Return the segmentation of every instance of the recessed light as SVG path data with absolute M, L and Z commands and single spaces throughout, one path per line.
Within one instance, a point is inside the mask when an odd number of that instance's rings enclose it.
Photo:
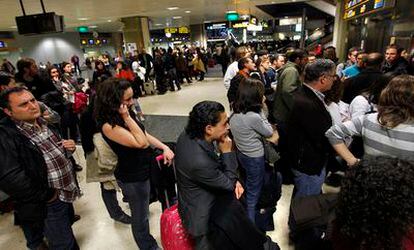
M 204 21 L 204 23 L 211 23 L 213 21 Z
M 298 0 L 292 0 L 292 2 L 296 2 Z
M 107 20 L 107 22 L 112 22 L 112 20 Z
M 97 28 L 99 26 L 93 25 L 87 27 L 91 28 Z
M 172 19 L 181 19 L 183 17 L 181 16 L 173 16 Z
M 277 2 L 273 1 L 270 3 L 274 4 Z
M 290 18 L 288 16 L 284 16 L 285 20 L 286 19 Z
M 184 12 L 187 13 L 187 14 L 192 12 L 188 10 Z
M 174 7 L 169 7 L 166 9 L 171 10 L 178 10 L 179 8 L 180 7 L 172 6 Z
M 89 20 L 89 18 L 85 17 L 80 17 L 82 18 L 78 18 L 78 20 L 82 21 Z

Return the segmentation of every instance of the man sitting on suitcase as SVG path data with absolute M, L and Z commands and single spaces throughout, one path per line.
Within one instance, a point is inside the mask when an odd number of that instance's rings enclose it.
M 224 108 L 219 102 L 205 101 L 196 105 L 190 113 L 188 125 L 178 140 L 176 150 L 176 165 L 179 197 L 178 210 L 184 226 L 194 239 L 196 249 L 278 249 L 277 245 L 272 242 L 251 223 L 238 200 L 245 191 L 236 177 L 237 161 L 232 142 L 228 135 L 229 128 L 227 115 Z

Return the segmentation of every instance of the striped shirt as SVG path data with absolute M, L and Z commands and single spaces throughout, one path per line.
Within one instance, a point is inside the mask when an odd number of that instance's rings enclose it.
M 364 147 L 364 151 L 366 155 L 377 156 L 385 155 L 405 159 L 414 160 L 414 122 L 403 123 L 392 129 L 388 129 L 379 124 L 377 119 L 378 113 L 360 116 L 355 118 L 350 121 L 345 122 L 341 125 L 334 125 L 325 134 L 332 145 L 338 144 L 353 136 L 362 136 Z
M 78 195 L 79 197 L 79 190 L 76 181 L 71 161 L 67 157 L 68 153 L 63 146 L 61 139 L 46 126 L 46 121 L 39 117 L 38 121 L 39 127 L 29 123 L 21 121 L 15 121 L 18 130 L 25 136 L 30 139 L 31 142 L 40 149 L 47 166 L 48 180 L 49 187 L 54 188 L 58 190 L 60 200 L 66 202 L 73 202 Z

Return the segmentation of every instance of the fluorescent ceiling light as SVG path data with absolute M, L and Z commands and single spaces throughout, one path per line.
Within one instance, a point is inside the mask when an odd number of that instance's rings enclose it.
M 166 9 L 171 10 L 178 10 L 179 8 L 180 7 L 172 6 L 174 7 L 169 7 Z
M 188 10 L 184 12 L 187 13 L 187 14 L 192 12 Z
M 107 20 L 107 22 L 112 22 L 112 20 Z
M 93 25 L 87 27 L 91 28 L 97 28 L 99 26 Z
M 162 24 L 158 23 L 156 23 L 155 26 L 162 26 Z
M 181 19 L 183 17 L 181 16 L 173 16 L 172 19 Z
M 78 20 L 85 21 L 85 20 L 89 20 L 89 18 L 83 17 L 79 18 L 78 19 Z

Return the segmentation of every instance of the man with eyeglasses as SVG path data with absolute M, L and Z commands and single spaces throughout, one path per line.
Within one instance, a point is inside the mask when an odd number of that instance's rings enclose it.
M 289 165 L 293 173 L 294 185 L 293 199 L 320 194 L 322 186 L 324 182 L 326 173 L 325 169 L 329 158 L 333 154 L 333 150 L 325 136 L 325 132 L 332 126 L 332 120 L 324 100 L 324 92 L 331 88 L 335 79 L 335 65 L 330 59 L 317 59 L 315 62 L 307 64 L 304 71 L 304 84 L 293 93 L 293 106 L 287 123 L 286 140 Z M 289 223 L 290 228 L 294 232 L 295 227 L 294 223 L 290 218 Z

